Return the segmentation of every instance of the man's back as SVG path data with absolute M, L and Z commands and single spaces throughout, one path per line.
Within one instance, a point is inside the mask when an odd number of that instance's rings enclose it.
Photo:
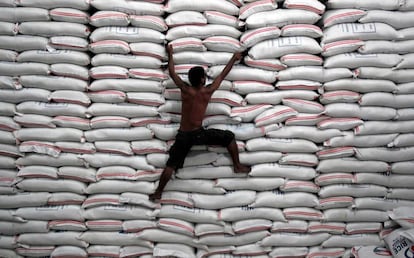
M 186 85 L 184 89 L 181 90 L 182 106 L 180 130 L 185 131 L 189 131 L 197 129 L 201 127 L 207 106 L 211 98 L 212 92 L 206 89 L 208 88 L 202 86 L 198 87 L 193 87 Z
M 176 85 L 181 91 L 182 106 L 181 117 L 180 130 L 185 131 L 191 131 L 202 127 L 202 123 L 208 103 L 214 91 L 218 89 L 221 83 L 230 71 L 234 63 L 242 58 L 242 53 L 235 53 L 224 68 L 222 72 L 216 77 L 210 85 L 204 86 L 206 82 L 206 75 L 204 69 L 200 66 L 192 67 L 189 72 L 189 78 L 191 86 L 182 80 L 175 71 L 173 56 L 173 49 L 171 44 L 167 45 L 168 61 L 169 59 L 168 66 L 169 74 Z

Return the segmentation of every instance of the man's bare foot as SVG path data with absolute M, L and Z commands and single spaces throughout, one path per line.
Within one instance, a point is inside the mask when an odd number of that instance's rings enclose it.
M 238 164 L 240 165 L 234 166 L 234 172 L 237 173 L 249 173 L 251 171 L 251 167 L 246 165 Z
M 159 202 L 161 198 L 161 193 L 157 192 L 153 192 L 155 193 L 149 195 L 149 200 L 153 202 Z

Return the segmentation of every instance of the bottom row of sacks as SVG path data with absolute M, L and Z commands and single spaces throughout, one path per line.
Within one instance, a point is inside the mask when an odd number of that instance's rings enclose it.
M 99 219 L 86 221 L 56 220 L 52 221 L 32 220 L 0 223 L 4 235 L 0 237 L 0 257 L 147 257 L 220 257 L 224 258 L 241 257 L 318 258 L 354 257 L 367 258 L 383 257 L 410 258 L 414 255 L 414 225 L 413 221 L 414 208 L 401 206 L 389 212 L 389 220 L 380 223 L 366 222 L 357 222 L 351 223 L 290 220 L 285 222 L 280 222 L 261 219 L 239 220 L 232 223 L 217 222 L 216 224 L 202 223 L 193 224 L 183 220 L 160 217 L 158 220 L 121 220 Z M 203 210 L 169 205 L 162 205 L 161 210 L 170 207 L 172 211 L 181 209 L 197 213 Z M 81 230 L 82 223 L 88 227 L 89 231 Z M 107 209 L 120 207 L 107 205 Z M 44 232 L 42 233 L 18 233 L 20 232 Z M 162 215 L 162 210 L 157 216 Z

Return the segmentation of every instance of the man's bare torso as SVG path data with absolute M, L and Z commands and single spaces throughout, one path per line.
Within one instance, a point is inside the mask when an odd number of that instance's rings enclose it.
M 185 131 L 191 131 L 200 128 L 202 124 L 208 104 L 212 94 L 212 92 L 207 90 L 206 87 L 193 87 L 186 85 L 187 89 L 181 91 L 182 104 L 181 121 L 180 126 L 180 130 Z

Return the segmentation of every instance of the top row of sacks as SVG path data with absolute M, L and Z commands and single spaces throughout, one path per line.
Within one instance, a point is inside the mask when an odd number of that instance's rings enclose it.
M 214 0 L 204 1 L 182 0 L 143 0 L 139 1 L 121 0 L 0 0 L 0 7 L 35 7 L 48 9 L 59 8 L 72 8 L 82 10 L 87 10 L 92 6 L 100 10 L 125 11 L 130 14 L 138 14 L 150 11 L 154 12 L 153 15 L 162 15 L 164 11 L 170 13 L 185 10 L 203 11 L 210 10 L 214 10 L 226 13 L 232 15 L 239 15 L 239 7 L 245 8 L 248 5 L 256 5 L 265 2 L 273 2 L 275 6 L 277 2 L 284 2 L 283 4 L 287 9 L 289 5 L 300 7 L 312 8 L 320 14 L 325 10 L 325 6 L 317 0 L 273 0 L 269 1 L 257 0 Z M 410 11 L 414 10 L 414 0 L 409 0 L 402 1 L 400 0 L 389 0 L 385 1 L 369 0 L 359 1 L 361 0 L 327 0 L 326 5 L 328 9 L 338 9 L 353 8 L 367 10 L 375 10 Z
M 43 1 L 37 0 L 4 0 L 0 2 L 0 7 L 22 7 L 33 8 L 33 11 L 39 11 L 38 8 L 43 9 L 67 8 L 87 11 L 91 6 L 100 11 L 114 11 L 134 15 L 148 15 L 161 16 L 166 13 L 175 13 L 181 11 L 195 11 L 199 12 L 210 11 L 216 11 L 225 14 L 235 16 L 243 20 L 258 12 L 273 11 L 278 8 L 278 1 L 274 0 L 244 1 L 247 3 L 237 0 L 230 0 L 226 1 L 222 0 L 197 1 L 187 0 L 168 0 L 165 5 L 159 0 L 138 1 L 120 0 L 47 0 Z M 282 7 L 289 9 L 302 9 L 313 12 L 317 14 L 322 14 L 325 10 L 325 6 L 317 0 L 285 0 Z M 7 12 L 3 11 L 5 15 L 0 18 L 3 21 L 15 21 L 16 17 L 25 14 L 20 12 L 31 11 L 29 10 L 18 10 L 21 8 L 8 9 Z
M 414 0 L 391 0 L 384 3 L 370 0 L 365 1 L 347 0 L 342 1 L 334 0 L 328 0 L 326 4 L 329 11 L 325 13 L 325 5 L 317 0 L 287 0 L 283 2 L 272 0 L 246 1 L 234 0 L 211 0 L 207 2 L 196 2 L 189 0 L 168 0 L 165 5 L 159 0 L 138 1 L 116 0 L 47 0 L 43 1 L 37 0 L 2 0 L 0 4 L 0 22 L 10 22 L 47 21 L 51 20 L 90 24 L 96 27 L 107 26 L 126 26 L 131 25 L 140 27 L 142 22 L 153 23 L 162 23 L 159 31 L 165 31 L 176 24 L 175 15 L 178 20 L 186 12 L 199 13 L 199 25 L 204 25 L 212 19 L 216 19 L 220 13 L 221 20 L 232 20 L 239 28 L 246 25 L 250 29 L 271 26 L 282 26 L 293 23 L 313 24 L 320 19 L 320 15 L 324 14 L 323 21 L 324 28 L 337 23 L 354 22 L 362 17 L 365 22 L 380 21 L 389 24 L 398 29 L 412 26 L 412 11 L 414 11 Z M 91 16 L 86 12 L 91 6 L 99 10 Z M 161 16 L 166 13 L 170 13 L 164 22 Z M 283 6 L 284 9 L 277 9 Z

